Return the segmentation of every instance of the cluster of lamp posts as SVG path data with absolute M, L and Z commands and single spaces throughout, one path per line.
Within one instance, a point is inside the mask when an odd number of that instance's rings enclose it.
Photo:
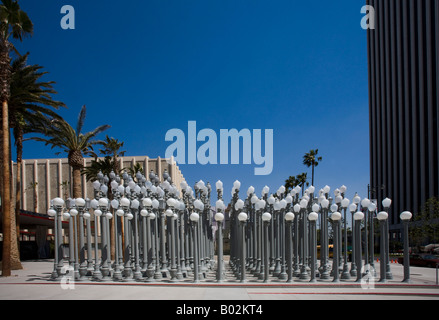
M 347 188 L 343 186 L 334 191 L 334 199 L 329 196 L 330 187 L 326 186 L 314 198 L 314 186 L 302 191 L 298 186 L 287 194 L 283 185 L 270 196 L 268 185 L 263 188 L 261 197 L 256 196 L 254 187 L 248 187 L 246 200 L 239 199 L 240 181 L 234 181 L 231 201 L 227 208 L 223 200 L 223 182 L 216 181 L 217 199 L 215 208 L 211 208 L 211 185 L 200 180 L 195 185 L 193 189 L 182 181 L 180 193 L 165 170 L 161 184 L 155 173 L 151 170 L 148 181 L 142 173 L 136 173 L 136 181 L 125 172 L 122 180 L 112 172 L 109 178 L 100 173 L 93 185 L 95 192 L 95 199 L 53 199 L 48 213 L 55 220 L 55 258 L 51 280 L 59 280 L 68 275 L 77 281 L 159 281 L 163 279 L 173 282 L 192 278 L 194 283 L 204 279 L 209 271 L 216 271 L 216 281 L 225 282 L 225 264 L 223 254 L 223 232 L 226 210 L 229 218 L 230 267 L 239 282 L 245 282 L 250 274 L 254 280 L 292 282 L 294 277 L 300 281 L 315 282 L 317 278 L 335 281 L 354 279 L 359 282 L 366 275 L 375 276 L 373 219 L 378 219 L 380 223 L 380 283 L 393 278 L 390 268 L 387 218 L 391 200 L 387 198 L 382 201 L 383 211 L 377 212 L 377 205 L 368 199 L 362 199 L 356 194 L 352 201 L 344 197 Z M 69 267 L 67 273 L 64 263 L 62 227 L 62 217 L 69 220 Z M 404 281 L 409 283 L 408 242 L 408 227 L 405 223 L 404 260 Z M 349 268 L 347 240 L 348 221 L 346 216 L 348 209 L 352 217 L 352 260 Z M 317 263 L 317 222 L 320 227 L 320 264 Z M 402 212 L 401 219 L 406 223 L 411 219 L 411 212 Z M 329 244 L 331 238 L 333 246 L 333 256 L 331 260 Z M 114 248 L 114 259 L 111 259 L 111 240 Z M 99 240 L 98 227 L 102 233 Z

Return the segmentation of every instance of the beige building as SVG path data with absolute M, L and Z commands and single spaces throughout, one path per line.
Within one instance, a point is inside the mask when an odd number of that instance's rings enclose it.
M 68 163 L 68 158 L 60 159 L 45 159 L 23 160 L 22 173 L 21 206 L 22 210 L 38 213 L 45 215 L 50 206 L 50 202 L 53 198 L 58 197 L 65 199 L 72 196 L 72 170 Z M 150 158 L 147 156 L 134 156 L 132 157 L 120 157 L 121 169 L 131 168 L 137 164 L 141 165 L 149 181 L 149 173 L 152 169 L 158 176 L 162 182 L 163 178 L 163 174 L 166 169 L 173 182 L 180 191 L 180 183 L 185 180 L 179 168 L 173 158 L 168 159 L 159 157 L 155 158 Z M 85 176 L 83 176 L 83 198 L 93 198 L 94 196 L 92 181 L 87 182 Z M 94 158 L 84 158 L 84 166 L 88 167 Z M 13 162 L 14 168 L 13 172 L 16 172 L 16 163 Z

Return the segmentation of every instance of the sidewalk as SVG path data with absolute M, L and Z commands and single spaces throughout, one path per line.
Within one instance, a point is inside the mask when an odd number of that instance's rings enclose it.
M 260 300 L 326 299 L 340 299 L 344 300 L 361 299 L 439 299 L 439 288 L 436 284 L 436 269 L 430 268 L 410 267 L 412 284 L 403 284 L 403 266 L 398 264 L 390 265 L 394 280 L 388 280 L 387 284 L 377 283 L 378 277 L 370 283 L 355 283 L 355 278 L 335 284 L 330 280 L 318 280 L 313 284 L 295 279 L 291 284 L 272 277 L 268 283 L 263 283 L 247 272 L 247 283 L 240 283 L 231 272 L 226 263 L 226 280 L 221 283 L 216 283 L 214 270 L 210 272 L 205 279 L 196 284 L 192 283 L 193 278 L 187 278 L 172 284 L 167 279 L 159 282 L 96 282 L 92 281 L 71 283 L 50 281 L 50 277 L 53 267 L 53 259 L 42 261 L 29 261 L 23 262 L 23 269 L 13 271 L 13 276 L 5 278 L 0 277 L 0 299 L 42 299 L 81 299 L 154 300 Z M 379 274 L 379 263 L 375 263 L 375 268 Z

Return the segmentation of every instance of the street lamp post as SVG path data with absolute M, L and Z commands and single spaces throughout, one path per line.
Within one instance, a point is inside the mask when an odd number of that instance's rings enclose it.
M 287 265 L 287 281 L 285 282 L 289 283 L 292 282 L 293 272 L 293 262 L 292 264 L 293 254 L 292 256 L 293 251 L 292 234 L 292 224 L 294 220 L 295 216 L 293 212 L 289 212 L 287 213 L 286 213 L 284 218 L 286 222 L 285 226 L 287 230 L 286 229 L 287 241 L 286 251 Z
M 386 229 L 385 225 L 386 221 L 388 218 L 388 213 L 384 211 L 382 211 L 377 214 L 377 218 L 379 222 L 380 226 L 380 277 L 379 282 L 381 283 L 385 283 L 387 282 L 386 275 L 386 267 L 385 263 L 386 259 L 386 250 L 385 243 Z
M 310 240 L 311 262 L 310 264 L 311 268 L 311 277 L 309 282 L 313 283 L 316 282 L 316 249 L 317 245 L 316 236 L 316 221 L 318 218 L 318 214 L 314 211 L 309 214 L 308 215 L 308 219 L 310 222 Z
M 403 223 L 404 235 L 404 256 L 403 260 L 404 266 L 404 277 L 402 282 L 407 283 L 411 283 L 410 276 L 410 261 L 409 254 L 410 256 L 409 247 L 409 233 L 408 226 L 409 222 L 412 217 L 412 213 L 408 211 L 405 211 L 400 214 L 400 219 L 401 219 Z
M 337 283 L 340 282 L 339 275 L 339 248 L 341 244 L 339 234 L 339 223 L 341 218 L 341 214 L 338 212 L 333 212 L 331 215 L 331 219 L 333 222 L 333 237 L 334 235 L 333 244 L 333 253 L 334 251 L 333 262 L 334 266 L 333 267 L 333 282 Z
M 355 256 L 356 256 L 357 277 L 356 282 L 360 282 L 362 278 L 362 252 L 361 231 L 361 221 L 363 220 L 364 216 L 363 212 L 359 211 L 358 211 L 354 214 L 355 228 L 355 233 L 356 239 L 355 243 L 356 247 L 356 252 Z
M 266 283 L 268 282 L 269 274 L 269 258 L 268 247 L 269 245 L 268 240 L 269 236 L 268 232 L 269 232 L 268 228 L 270 223 L 271 218 L 271 214 L 269 212 L 265 212 L 262 216 L 262 220 L 264 224 L 264 248 L 265 246 L 264 255 L 264 281 L 262 282 Z
M 197 226 L 199 219 L 199 214 L 195 212 L 193 212 L 190 216 L 190 218 L 192 226 L 192 230 L 194 249 L 194 279 L 193 283 L 198 283 L 199 281 L 199 273 L 198 250 L 197 243 L 198 241 Z

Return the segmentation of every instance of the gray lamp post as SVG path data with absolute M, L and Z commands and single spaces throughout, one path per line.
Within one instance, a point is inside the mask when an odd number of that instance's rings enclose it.
M 321 237 L 321 248 L 320 252 L 321 264 L 320 279 L 330 279 L 330 275 L 328 267 L 328 252 L 327 254 L 328 248 L 328 209 L 331 202 L 324 196 L 320 203 L 322 208 L 322 212 L 321 217 L 322 223 L 321 230 L 322 228 Z M 329 191 L 329 186 L 324 186 L 323 190 L 326 195 Z
M 344 253 L 343 270 L 341 275 L 341 279 L 346 280 L 350 279 L 349 269 L 348 262 L 348 248 L 347 223 L 347 209 L 350 203 L 350 199 L 345 198 L 341 201 L 341 205 L 343 209 L 344 215 Z M 354 203 L 355 207 L 357 206 Z
M 286 213 L 284 218 L 286 222 L 285 226 L 287 230 L 286 229 L 287 243 L 286 249 L 287 267 L 287 281 L 285 282 L 289 283 L 292 282 L 293 272 L 293 266 L 292 261 L 293 257 L 292 252 L 293 254 L 292 245 L 293 247 L 292 238 L 292 224 L 294 220 L 295 216 L 293 212 L 289 212 L 287 213 Z
M 222 189 L 222 181 L 220 185 L 217 181 L 216 185 L 218 192 L 219 199 L 216 203 L 216 208 L 217 212 L 215 215 L 215 219 L 217 223 L 217 232 L 218 236 L 217 248 L 218 252 L 217 271 L 216 278 L 217 282 L 222 282 L 224 279 L 223 272 L 223 235 L 222 231 L 224 218 L 224 214 L 221 211 L 225 209 L 224 203 L 220 195 L 220 191 L 218 191 Z
M 101 249 L 103 254 L 102 257 L 102 265 L 101 267 L 102 277 L 101 281 L 111 281 L 110 272 L 110 267 L 108 263 L 109 239 L 107 231 L 108 218 L 107 214 L 112 215 L 108 211 L 108 207 L 109 203 L 107 198 L 100 198 L 98 201 L 99 210 L 101 211 L 102 219 L 102 247 Z
M 62 212 L 64 204 L 64 200 L 60 198 L 54 198 L 52 201 L 54 209 L 49 209 L 48 214 L 54 216 L 55 243 L 55 256 L 54 269 L 50 278 L 57 281 L 62 275 L 61 271 L 64 265 L 63 254 L 62 226 Z
M 240 282 L 243 283 L 245 282 L 245 278 L 246 270 L 245 266 L 246 262 L 246 238 L 245 229 L 246 223 L 248 216 L 245 212 L 240 212 L 238 216 L 239 224 L 240 222 L 241 232 L 241 259 Z
M 355 234 L 356 238 L 355 243 L 356 249 L 355 258 L 356 256 L 357 277 L 356 282 L 360 282 L 362 278 L 362 250 L 361 229 L 361 222 L 364 218 L 364 213 L 360 211 L 358 211 L 354 214 L 355 230 Z
M 331 219 L 333 222 L 333 237 L 334 235 L 333 244 L 333 254 L 334 252 L 333 261 L 333 282 L 337 283 L 340 282 L 339 275 L 339 248 L 341 244 L 339 234 L 339 225 L 341 217 L 341 214 L 338 212 L 333 212 L 331 215 Z
M 169 225 L 171 230 L 170 237 L 170 242 L 169 246 L 170 256 L 170 274 L 171 278 L 170 281 L 174 283 L 177 279 L 177 269 L 175 257 L 176 257 L 175 242 L 175 228 L 173 219 L 174 213 L 172 209 L 167 209 L 166 212 L 165 211 L 168 221 L 168 227 Z M 169 205 L 171 201 L 169 201 L 173 198 L 169 198 L 171 199 L 168 199 L 168 205 Z
M 76 200 L 75 198 L 75 205 L 78 211 L 79 215 L 79 237 L 80 235 L 79 242 L 79 276 L 78 281 L 84 281 L 89 279 L 86 277 L 87 271 L 87 264 L 85 258 L 85 252 L 84 229 L 84 216 L 85 212 L 84 211 L 86 207 L 86 202 L 85 200 L 81 198 L 77 198 Z
M 407 283 L 411 283 L 410 276 L 410 261 L 409 254 L 410 256 L 409 247 L 409 235 L 408 226 L 409 222 L 412 217 L 412 213 L 408 211 L 405 211 L 400 214 L 400 219 L 401 219 L 403 223 L 404 235 L 404 267 L 404 278 L 402 282 Z
M 301 208 L 300 213 L 301 211 L 302 219 L 302 237 L 303 235 L 302 244 L 302 256 L 303 254 L 302 260 L 301 273 L 300 271 L 299 279 L 305 280 L 309 280 L 310 278 L 308 273 L 306 269 L 307 265 L 307 252 L 308 254 L 307 241 L 308 236 L 307 229 L 307 224 L 306 220 L 307 215 L 306 211 L 308 204 L 308 200 L 304 199 L 302 199 L 299 204 Z
M 300 216 L 301 206 L 297 203 L 296 203 L 293 208 L 295 213 L 294 232 L 294 242 L 293 240 L 294 246 L 294 255 L 293 274 L 294 276 L 298 276 L 300 275 L 300 271 L 299 250 L 299 230 Z
M 379 282 L 381 283 L 385 283 L 387 282 L 386 275 L 386 263 L 385 265 L 386 257 L 386 250 L 385 243 L 386 229 L 385 225 L 386 221 L 388 218 L 388 213 L 384 211 L 382 211 L 377 214 L 377 218 L 379 222 L 380 226 L 380 278 Z
M 314 211 L 308 214 L 308 219 L 310 222 L 310 245 L 311 261 L 310 265 L 311 269 L 311 277 L 309 282 L 313 283 L 316 282 L 316 249 L 317 245 L 316 236 L 316 221 L 318 218 L 318 214 Z
M 100 270 L 99 258 L 98 237 L 98 229 L 99 219 L 102 215 L 102 211 L 96 207 L 98 207 L 98 201 L 94 198 L 91 202 L 91 207 L 94 208 L 94 224 L 95 226 L 94 231 L 95 253 L 94 271 L 93 272 L 92 279 L 98 281 L 102 279 L 102 274 Z
M 198 237 L 197 226 L 199 219 L 199 214 L 195 212 L 193 212 L 190 216 L 190 218 L 192 226 L 192 230 L 194 249 L 194 283 L 198 283 L 199 281 L 199 272 L 198 245 L 197 247 Z
M 269 248 L 268 237 L 269 239 L 268 229 L 270 222 L 271 218 L 271 214 L 269 212 L 265 212 L 262 216 L 262 220 L 264 224 L 264 248 L 265 246 L 264 255 L 264 283 L 268 282 L 269 274 L 269 254 L 268 250 Z

